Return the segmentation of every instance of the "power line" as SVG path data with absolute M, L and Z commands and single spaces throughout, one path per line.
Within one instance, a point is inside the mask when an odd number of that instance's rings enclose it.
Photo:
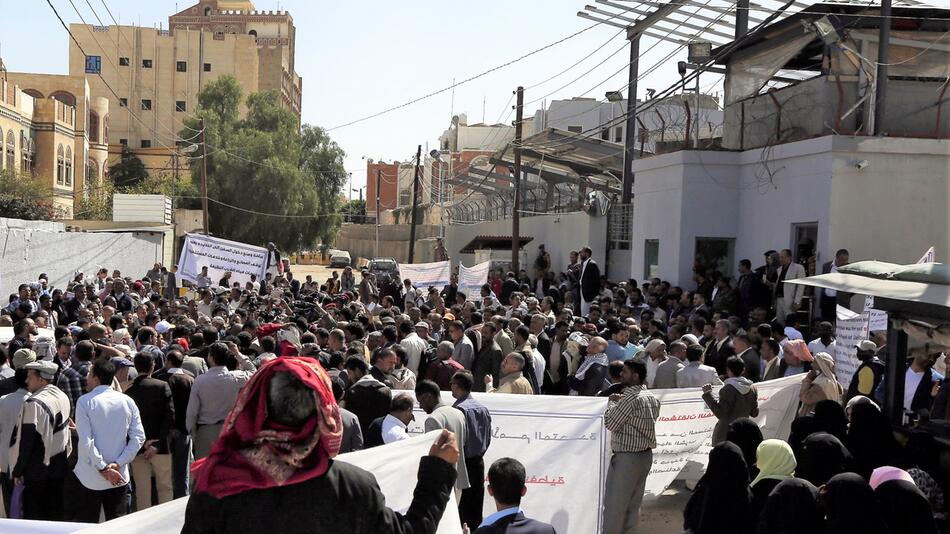
M 527 58 L 564 42 L 584 33 L 592 28 L 602 24 L 598 22 L 564 37 L 556 41 L 543 46 L 504 63 L 496 66 L 441 89 L 437 90 L 403 103 L 343 124 L 326 129 L 331 131 L 349 126 L 369 120 L 427 99 L 446 92 L 480 78 L 486 75 L 521 61 Z

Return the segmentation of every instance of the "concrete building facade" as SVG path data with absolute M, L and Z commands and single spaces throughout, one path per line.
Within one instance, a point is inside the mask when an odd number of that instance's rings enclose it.
M 110 124 L 112 145 L 109 150 L 113 161 L 118 161 L 125 146 L 142 160 L 150 172 L 173 171 L 171 155 L 179 144 L 190 142 L 196 132 L 183 132 L 184 120 L 192 116 L 198 104 L 197 97 L 202 87 L 224 75 L 235 76 L 245 96 L 252 92 L 273 90 L 279 92 L 281 104 L 300 118 L 302 80 L 294 70 L 295 29 L 290 14 L 285 11 L 257 11 L 250 1 L 204 0 L 169 17 L 167 30 L 123 25 L 102 26 L 71 24 L 70 29 L 77 42 L 69 41 L 69 75 L 87 78 L 94 95 L 107 98 L 114 113 Z M 185 172 L 188 160 L 180 159 L 179 170 Z
M 88 86 L 82 78 L 4 72 L 0 81 L 0 131 L 2 135 L 2 155 L 1 168 L 36 177 L 52 189 L 54 205 L 60 218 L 72 218 L 82 197 L 106 178 L 106 141 L 108 134 L 108 100 L 90 97 Z

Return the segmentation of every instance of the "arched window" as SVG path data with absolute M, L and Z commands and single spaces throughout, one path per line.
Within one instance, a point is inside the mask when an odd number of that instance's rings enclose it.
M 12 171 L 16 169 L 16 138 L 13 130 L 9 130 L 6 139 L 6 168 Z
M 102 119 L 103 126 L 102 144 L 108 144 L 109 134 L 109 115 L 107 115 Z
M 23 173 L 26 174 L 32 175 L 33 170 L 34 148 L 33 140 L 27 136 L 25 131 L 21 130 L 21 168 Z
M 204 16 L 210 16 L 212 13 L 212 8 L 210 7 L 205 7 L 204 10 Z
M 50 98 L 55 99 L 67 105 L 75 107 L 76 105 L 76 97 L 71 93 L 64 91 L 57 91 L 50 94 Z
M 88 187 L 94 183 L 98 183 L 99 172 L 98 165 L 93 159 L 89 159 L 87 163 L 87 167 L 86 186 Z
M 73 183 L 73 155 L 71 147 L 67 145 L 65 152 L 65 185 L 71 187 Z
M 56 181 L 57 185 L 65 185 L 65 163 L 64 148 L 62 144 L 58 145 L 57 154 Z
M 89 141 L 93 143 L 99 143 L 99 118 L 98 114 L 94 111 L 90 110 L 89 115 L 88 127 L 87 128 Z
M 34 89 L 26 89 L 22 91 L 24 92 L 24 93 L 37 99 L 42 99 L 44 98 L 43 94 L 39 91 Z
M 256 30 L 252 30 L 254 29 L 250 30 L 248 34 L 256 38 L 257 37 L 257 33 Z

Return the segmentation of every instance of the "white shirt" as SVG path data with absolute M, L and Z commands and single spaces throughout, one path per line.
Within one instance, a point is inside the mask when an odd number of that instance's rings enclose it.
M 418 375 L 419 367 L 423 353 L 428 347 L 428 343 L 420 338 L 414 331 L 402 339 L 399 343 L 406 351 L 407 355 L 407 367 L 414 373 Z
M 911 368 L 909 366 L 905 374 L 905 380 L 903 406 L 905 410 L 910 410 L 913 399 L 917 389 L 921 381 L 925 371 L 917 373 Z
M 543 381 L 544 374 L 546 369 L 546 362 L 543 356 L 537 349 L 533 349 L 532 354 L 533 365 L 536 377 L 538 381 L 539 387 Z
M 815 339 L 807 344 L 809 351 L 813 356 L 819 352 L 824 352 L 832 356 L 835 356 L 836 342 L 833 338 L 828 345 L 823 344 L 820 337 Z
M 784 330 L 785 336 L 790 340 L 803 340 L 804 338 L 800 331 L 791 326 L 786 326 Z
M 130 480 L 128 465 L 134 459 L 146 439 L 138 408 L 132 398 L 116 391 L 105 385 L 100 385 L 90 392 L 81 396 L 76 403 L 76 424 L 79 437 L 78 459 L 74 472 L 81 483 L 87 488 L 93 490 L 105 490 L 113 488 L 112 484 L 98 472 L 111 463 L 117 463 L 121 474 L 126 481 Z
M 13 377 L 15 373 L 14 369 L 11 368 L 9 364 L 4 363 L 3 365 L 0 365 L 0 378 L 9 378 Z
M 825 295 L 830 298 L 835 298 L 837 293 L 835 289 L 829 289 L 825 288 L 824 291 Z M 830 273 L 837 273 L 838 269 L 837 265 L 832 261 L 830 269 Z
M 407 425 L 391 414 L 387 414 L 382 423 L 381 431 L 383 442 L 386 444 L 410 438 L 407 432 Z

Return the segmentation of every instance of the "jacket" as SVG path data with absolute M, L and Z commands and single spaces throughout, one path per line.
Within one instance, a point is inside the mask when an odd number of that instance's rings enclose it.
M 714 368 L 704 365 L 699 361 L 687 362 L 685 367 L 677 371 L 676 382 L 678 388 L 700 387 L 706 384 L 721 385 L 722 381 Z
M 846 398 L 847 401 L 856 396 L 861 395 L 872 398 L 883 378 L 885 370 L 885 363 L 875 356 L 872 356 L 861 364 L 855 372 L 849 385 Z
M 477 355 L 473 367 L 474 391 L 483 392 L 486 390 L 484 381 L 484 377 L 490 375 L 494 378 L 494 383 L 497 385 L 500 374 L 501 363 L 504 358 L 502 351 L 498 344 L 493 340 L 483 340 L 482 349 Z
M 757 382 L 761 381 L 761 360 L 757 350 L 751 347 L 739 355 L 745 365 L 744 376 L 753 382 Z
M 364 441 L 365 439 L 365 431 L 373 420 L 388 415 L 392 396 L 391 389 L 368 374 L 350 386 L 345 399 L 345 408 L 355 414 L 359 421 L 361 429 L 364 429 Z
M 801 303 L 804 292 L 805 286 L 796 284 L 785 284 L 783 290 L 784 299 L 787 302 Z M 796 279 L 806 278 L 805 268 L 800 264 L 792 262 L 788 267 L 784 281 L 788 281 Z M 772 291 L 773 298 L 777 295 L 778 281 Z M 782 268 L 781 265 L 776 272 L 776 276 L 780 276 Z
M 499 380 L 500 384 L 498 388 L 493 391 L 498 393 L 519 394 L 526 394 L 530 395 L 535 393 L 527 379 L 523 376 L 522 372 L 516 372 L 504 376 Z
M 355 414 L 344 408 L 340 408 L 340 414 L 343 427 L 343 431 L 339 453 L 342 454 L 363 449 L 363 440 L 362 431 L 358 419 Z
M 715 399 L 711 393 L 703 393 L 702 398 L 718 420 L 712 435 L 712 445 L 714 446 L 726 440 L 729 425 L 732 421 L 744 417 L 755 417 L 759 414 L 757 402 L 757 390 L 748 379 L 740 378 L 736 379 L 728 379 L 726 383 L 719 391 L 719 400 Z
M 679 370 L 684 368 L 683 362 L 674 356 L 668 356 L 665 360 L 658 365 L 651 389 L 668 389 L 677 387 L 677 382 L 676 378 Z
M 146 442 L 153 440 L 157 440 L 154 445 L 157 450 L 158 454 L 168 454 L 168 436 L 174 422 L 175 410 L 172 393 L 169 384 L 160 380 L 145 375 L 141 375 L 135 379 L 126 392 L 134 401 L 139 410 L 140 416 L 145 433 Z M 141 454 L 145 450 L 139 450 Z
M 182 534 L 243 534 L 253 530 L 291 534 L 431 534 L 435 533 L 450 495 L 456 476 L 455 467 L 436 457 L 426 456 L 420 460 L 417 481 L 411 505 L 405 514 L 400 514 L 386 507 L 385 498 L 372 474 L 349 463 L 331 460 L 327 473 L 300 483 L 244 492 L 218 499 L 206 493 L 198 493 L 191 496 L 187 505 Z
M 585 302 L 593 302 L 599 293 L 600 289 L 600 271 L 596 262 L 591 258 L 586 263 L 581 265 L 581 278 L 580 282 L 581 296 Z
M 732 341 L 731 336 L 727 336 L 720 347 L 718 341 L 714 338 L 710 340 L 704 352 L 704 363 L 715 368 L 718 374 L 725 375 L 726 360 L 730 357 L 735 355 L 735 350 Z
M 190 392 L 195 379 L 194 375 L 188 371 L 181 369 L 180 372 L 172 374 L 166 372 L 159 376 L 154 377 L 167 382 L 171 392 L 174 408 L 173 428 L 183 434 L 187 434 L 186 417 L 187 406 L 190 396 Z
M 521 511 L 514 514 L 503 517 L 490 525 L 480 527 L 474 531 L 474 534 L 556 534 L 554 527 L 549 524 L 525 517 Z
M 780 378 L 782 375 L 780 358 L 776 357 L 769 361 L 765 362 L 765 368 L 761 377 L 761 381 L 765 381 Z

